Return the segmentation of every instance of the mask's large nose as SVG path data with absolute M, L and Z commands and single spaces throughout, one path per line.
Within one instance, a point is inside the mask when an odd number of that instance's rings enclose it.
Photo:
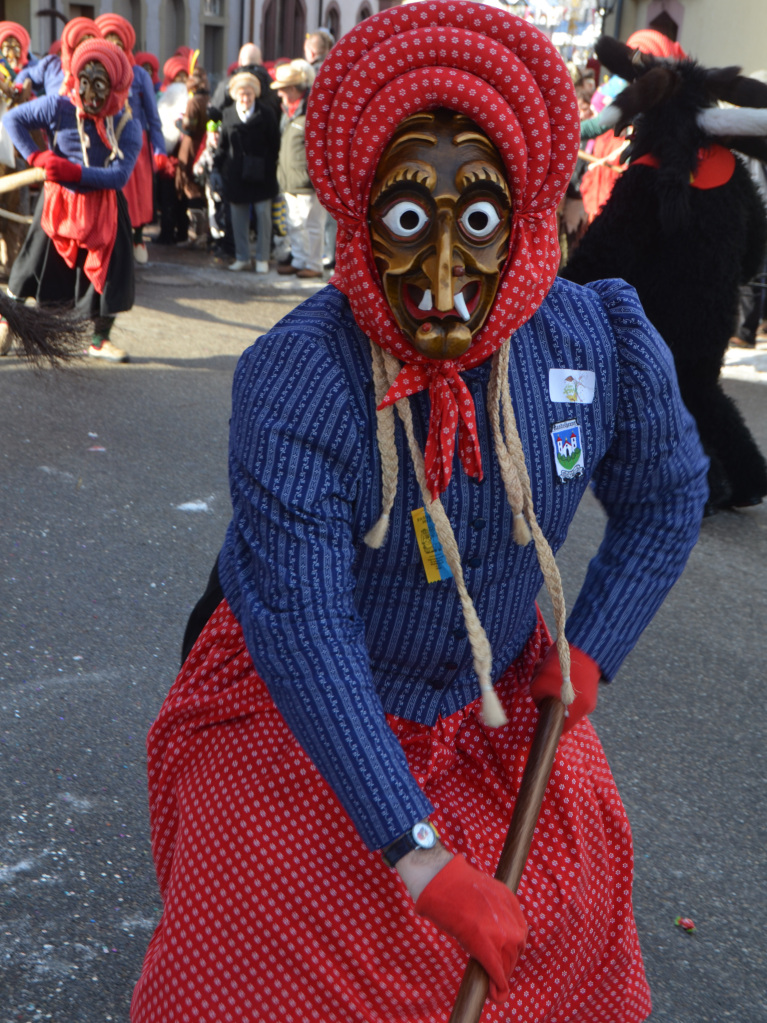
M 455 237 L 455 224 L 453 210 L 438 210 L 437 215 L 436 242 L 436 254 L 424 264 L 424 269 L 431 282 L 434 306 L 439 312 L 448 312 L 454 308 L 453 287 L 453 260 Z

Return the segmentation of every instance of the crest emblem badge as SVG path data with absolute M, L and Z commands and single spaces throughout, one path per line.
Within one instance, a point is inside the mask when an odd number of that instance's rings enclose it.
M 553 425 L 550 432 L 554 449 L 554 458 L 556 470 L 560 481 L 565 482 L 583 476 L 585 472 L 584 454 L 581 427 L 575 419 L 571 419 Z

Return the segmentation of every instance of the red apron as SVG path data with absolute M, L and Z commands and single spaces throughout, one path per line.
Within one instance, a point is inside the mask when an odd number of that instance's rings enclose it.
M 456 942 L 419 917 L 399 876 L 363 845 L 345 812 L 290 732 L 253 667 L 239 625 L 224 601 L 205 627 L 164 704 L 148 741 L 152 847 L 165 908 L 150 945 L 131 1008 L 132 1023 L 223 1023 L 227 1020 L 267 1023 L 441 1023 L 448 1019 L 467 958 Z M 511 997 L 505 1006 L 485 1009 L 484 1023 L 638 1023 L 649 1015 L 650 1003 L 631 906 L 632 846 L 629 825 L 597 736 L 587 720 L 562 739 L 519 896 L 530 930 L 528 945 L 512 977 Z M 432 817 L 447 846 L 491 874 L 499 858 L 538 714 L 528 694 L 531 674 L 550 642 L 542 622 L 496 688 L 512 724 L 494 731 L 483 726 L 477 702 L 430 727 L 391 717 L 390 724 L 405 750 L 412 772 L 436 809 Z
M 135 228 L 151 223 L 154 215 L 153 184 L 153 161 L 147 138 L 148 133 L 144 132 L 141 150 L 131 175 L 123 191 L 128 204 L 131 226 Z

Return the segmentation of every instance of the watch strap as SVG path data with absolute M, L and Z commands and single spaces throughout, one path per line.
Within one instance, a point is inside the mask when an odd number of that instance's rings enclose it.
M 426 820 L 418 823 L 381 850 L 381 854 L 385 864 L 390 867 L 394 867 L 398 861 L 410 852 L 416 849 L 425 849 L 433 847 L 439 838 L 439 833 L 430 821 Z M 416 840 L 419 830 L 423 832 L 424 827 L 432 833 L 431 841 L 427 842 Z

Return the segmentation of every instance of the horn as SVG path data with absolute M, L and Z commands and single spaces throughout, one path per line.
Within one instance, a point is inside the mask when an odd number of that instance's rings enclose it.
M 620 109 L 620 117 L 610 113 L 610 118 L 617 134 L 635 120 L 636 116 L 649 110 L 661 103 L 673 92 L 677 84 L 677 76 L 671 68 L 662 63 L 650 68 L 639 80 L 632 83 L 615 98 L 611 106 Z M 610 106 L 600 114 L 600 119 L 605 123 L 605 111 L 612 111 Z
M 757 108 L 767 108 L 767 84 L 752 78 L 741 75 L 739 67 L 729 67 L 709 70 L 706 77 L 706 83 L 714 97 L 719 100 L 733 104 L 740 107 Z
M 700 112 L 697 117 L 697 124 L 707 134 L 717 136 L 767 136 L 767 109 L 744 108 L 708 108 Z
M 632 49 L 613 37 L 602 35 L 595 45 L 595 51 L 599 60 L 611 73 L 619 76 L 628 82 L 632 82 L 656 62 L 654 58 L 637 50 Z

